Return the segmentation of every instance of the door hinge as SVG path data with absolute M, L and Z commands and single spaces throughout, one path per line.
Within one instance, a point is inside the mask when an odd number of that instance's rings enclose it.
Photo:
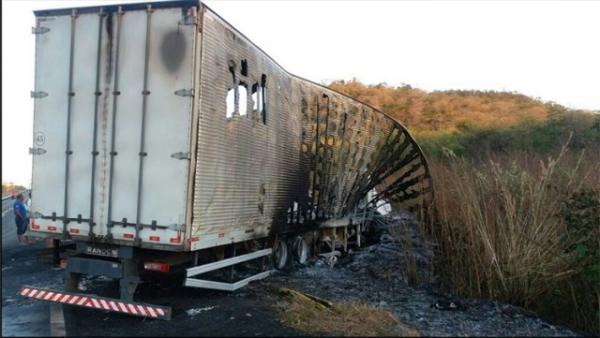
M 31 95 L 30 93 L 31 98 L 43 98 L 48 96 L 48 93 L 43 91 L 31 91 Z
M 190 153 L 188 152 L 179 152 L 171 154 L 171 157 L 175 159 L 184 160 L 182 159 L 190 160 L 191 158 Z
M 32 34 L 42 34 L 46 33 L 50 31 L 50 28 L 41 26 L 37 26 L 39 27 L 32 27 Z
M 36 155 L 41 155 L 46 153 L 47 151 L 45 149 L 41 148 L 29 148 L 29 154 Z
M 191 89 L 180 89 L 174 92 L 174 94 L 180 96 L 184 97 L 189 96 L 194 96 L 194 90 L 193 88 Z

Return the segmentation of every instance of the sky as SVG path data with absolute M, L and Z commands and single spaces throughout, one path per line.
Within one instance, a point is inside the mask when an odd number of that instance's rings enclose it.
M 600 110 L 600 1 L 307 1 L 224 1 L 210 0 L 204 2 L 242 32 L 291 73 L 319 82 L 356 78 L 365 83 L 374 84 L 384 82 L 395 86 L 405 84 L 426 90 L 467 89 L 514 91 L 546 101 L 552 101 L 572 108 Z M 100 5 L 142 1 L 39 1 L 9 0 L 2 3 L 2 180 L 29 186 L 31 178 L 31 155 L 27 154 L 33 138 L 33 103 L 29 93 L 34 87 L 34 38 L 30 28 L 35 25 L 33 10 L 42 9 Z

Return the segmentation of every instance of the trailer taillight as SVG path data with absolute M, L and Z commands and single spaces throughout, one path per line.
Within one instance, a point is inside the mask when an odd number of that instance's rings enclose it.
M 165 273 L 169 272 L 169 266 L 167 263 L 161 262 L 151 261 L 147 261 L 145 262 L 144 263 L 144 269 L 150 271 L 155 271 Z

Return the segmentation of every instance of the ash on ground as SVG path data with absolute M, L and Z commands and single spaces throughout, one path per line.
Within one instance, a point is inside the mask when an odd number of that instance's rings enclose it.
M 249 286 L 249 292 L 259 294 L 271 299 L 270 290 L 282 286 L 292 288 L 336 302 L 366 302 L 393 312 L 401 322 L 418 330 L 422 336 L 579 336 L 576 332 L 564 327 L 550 324 L 539 318 L 536 314 L 514 306 L 486 300 L 474 299 L 466 299 L 444 294 L 435 289 L 431 274 L 432 244 L 423 240 L 419 233 L 416 221 L 407 213 L 389 215 L 377 222 L 379 242 L 348 253 L 340 258 L 332 268 L 330 259 L 317 258 L 310 260 L 302 267 L 276 273 L 269 278 Z

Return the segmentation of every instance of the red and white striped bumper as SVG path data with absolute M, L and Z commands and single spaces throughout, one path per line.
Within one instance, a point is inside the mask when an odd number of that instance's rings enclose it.
M 91 308 L 121 313 L 142 317 L 169 320 L 171 319 L 171 307 L 158 306 L 140 303 L 124 302 L 120 300 L 102 297 L 87 295 L 62 292 L 31 287 L 22 287 L 19 293 L 22 296 L 40 300 L 60 303 L 64 304 Z

